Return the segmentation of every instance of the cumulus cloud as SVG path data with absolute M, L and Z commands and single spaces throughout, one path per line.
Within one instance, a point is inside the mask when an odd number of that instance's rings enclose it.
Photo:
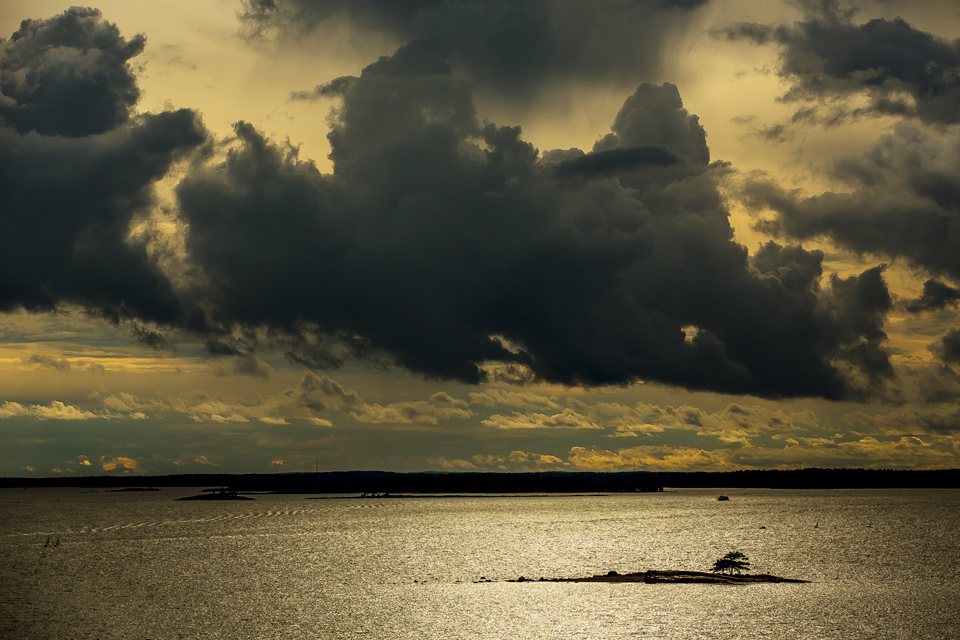
M 291 420 L 305 420 L 321 426 L 331 426 L 331 422 L 319 414 L 332 410 L 355 408 L 365 411 L 367 406 L 356 392 L 345 388 L 336 380 L 307 371 L 295 385 L 276 394 L 263 397 L 257 397 L 241 402 L 218 399 L 204 392 L 195 392 L 184 397 L 166 398 L 161 397 L 147 398 L 121 393 L 104 396 L 99 399 L 105 417 L 122 417 L 136 419 L 155 418 L 172 414 L 183 415 L 198 423 L 242 423 L 257 422 L 274 425 L 285 425 Z M 436 406 L 443 408 L 445 394 L 437 394 Z M 465 403 L 450 398 L 449 402 Z
M 7 311 L 20 306 L 30 309 L 51 309 L 65 303 L 76 304 L 117 322 L 130 318 L 163 322 L 185 321 L 187 314 L 142 242 L 128 242 L 132 218 L 151 203 L 154 183 L 164 176 L 174 162 L 201 144 L 206 137 L 195 114 L 189 110 L 133 116 L 133 108 L 140 94 L 128 61 L 143 49 L 142 35 L 128 41 L 94 9 L 74 8 L 47 20 L 26 20 L 10 39 L 0 41 L 0 207 L 0 310 Z
M 477 469 L 477 465 L 469 461 L 455 458 L 453 459 L 448 459 L 444 457 L 426 459 L 427 463 L 441 469 L 450 470 L 468 471 Z
M 938 359 L 947 365 L 960 366 L 960 328 L 953 328 L 941 337 L 937 342 L 932 345 L 931 349 Z
M 717 184 L 726 167 L 711 164 L 705 130 L 672 84 L 641 84 L 591 150 L 555 150 L 540 154 L 516 128 L 477 120 L 469 75 L 454 73 L 464 60 L 446 44 L 422 37 L 369 65 L 356 77 L 337 78 L 321 90 L 339 100 L 329 135 L 334 173 L 323 174 L 290 145 L 274 143 L 246 122 L 235 125 L 236 138 L 221 158 L 195 162 L 175 190 L 191 282 L 177 286 L 130 233 L 131 219 L 150 203 L 153 184 L 207 139 L 193 111 L 129 116 L 137 95 L 126 90 L 109 96 L 129 114 L 70 138 L 0 126 L 0 208 L 0 307 L 52 308 L 67 301 L 130 326 L 138 340 L 163 348 L 168 328 L 200 333 L 210 354 L 240 357 L 235 372 L 268 373 L 253 351 L 233 344 L 231 337 L 256 335 L 308 367 L 333 368 L 353 358 L 404 368 L 430 378 L 482 383 L 493 366 L 523 377 L 571 385 L 629 384 L 641 380 L 714 391 L 772 396 L 850 397 L 890 374 L 881 331 L 887 291 L 879 271 L 820 284 L 822 253 L 771 244 L 753 258 L 736 242 Z M 29 69 L 31 57 L 75 41 L 83 30 L 106 34 L 90 41 L 105 52 L 83 60 L 124 78 L 135 51 L 94 11 L 72 11 L 34 25 L 17 40 L 45 37 L 44 46 L 4 45 L 6 69 Z M 303 379 L 311 389 L 288 390 L 288 406 L 299 393 L 303 411 L 358 402 L 318 380 Z M 189 414 L 203 420 L 286 419 L 287 415 L 210 406 Z M 563 10 L 579 16 L 579 3 L 506 3 L 496 8 L 522 16 Z M 400 419 L 441 409 L 431 400 L 428 406 L 354 410 L 365 419 Z M 618 3 L 616 12 L 684 10 L 698 3 Z M 463 2 L 409 6 L 410 15 L 481 6 Z M 394 19 L 405 11 L 365 2 L 362 15 Z
M 325 367 L 340 363 L 329 346 L 354 355 L 386 354 L 402 366 L 430 377 L 476 382 L 485 379 L 485 365 L 498 362 L 525 368 L 541 379 L 569 384 L 620 384 L 645 379 L 698 388 L 765 395 L 847 395 L 852 388 L 834 362 L 849 359 L 861 336 L 846 316 L 817 300 L 820 254 L 770 248 L 766 261 L 751 265 L 744 248 L 734 243 L 699 119 L 685 110 L 674 85 L 642 85 L 625 103 L 608 133 L 588 152 L 572 149 L 541 154 L 522 138 L 520 129 L 477 122 L 468 84 L 452 75 L 448 61 L 431 44 L 418 41 L 368 66 L 359 77 L 339 79 L 327 87 L 341 98 L 330 134 L 334 174 L 322 174 L 290 148 L 274 144 L 246 123 L 236 126 L 238 142 L 223 163 L 192 173 L 177 188 L 181 213 L 189 226 L 185 246 L 211 283 L 212 319 L 227 334 L 236 327 L 267 327 L 286 336 L 290 354 L 299 361 Z M 877 362 L 884 358 L 878 341 L 869 343 Z M 696 338 L 688 340 L 681 327 L 697 326 Z
M 443 421 L 468 419 L 474 415 L 466 401 L 455 398 L 444 392 L 435 392 L 429 399 L 390 403 L 385 405 L 365 401 L 356 391 L 344 388 L 340 383 L 329 377 L 306 371 L 295 385 L 278 393 L 242 401 L 218 399 L 204 392 L 195 392 L 182 397 L 164 397 L 144 398 L 125 393 L 104 396 L 99 399 L 102 408 L 99 418 L 155 419 L 171 415 L 185 416 L 197 423 L 259 423 L 271 425 L 286 425 L 293 421 L 305 421 L 317 426 L 330 427 L 334 423 L 327 417 L 333 412 L 345 412 L 350 419 L 362 423 L 382 424 L 387 423 L 410 425 L 437 424 Z M 27 414 L 29 409 L 8 402 L 12 406 L 6 411 L 12 415 Z M 0 405 L 0 417 L 6 417 L 4 405 Z
M 337 381 L 327 376 L 320 376 L 311 371 L 307 371 L 303 375 L 294 389 L 285 391 L 279 395 L 283 398 L 316 411 L 346 407 L 353 407 L 362 403 L 362 399 L 355 391 L 346 389 Z
M 614 427 L 618 435 L 632 435 L 662 432 L 666 429 L 702 429 L 704 422 L 704 413 L 695 407 L 685 406 L 675 407 L 654 405 L 640 402 L 633 406 L 629 406 L 618 403 L 599 402 L 592 406 L 577 401 L 578 410 L 592 416 L 606 427 Z
M 861 412 L 854 412 L 846 415 L 845 419 L 852 428 L 865 435 L 874 436 L 889 436 L 905 438 L 933 435 L 938 436 L 954 436 L 960 432 L 960 411 L 954 403 L 891 410 L 872 414 Z
M 922 294 L 919 298 L 907 301 L 905 305 L 906 310 L 912 313 L 920 313 L 925 311 L 942 309 L 960 304 L 960 289 L 948 285 L 938 280 L 930 279 L 924 282 Z
M 519 472 L 539 472 L 563 469 L 568 466 L 564 460 L 554 455 L 544 454 L 515 450 L 505 455 L 473 455 L 470 460 L 458 459 L 436 458 L 428 459 L 427 462 L 442 469 L 466 471 L 475 470 L 491 470 Z
M 571 467 L 586 471 L 618 471 L 627 470 L 666 471 L 724 471 L 736 468 L 727 458 L 725 451 L 708 451 L 690 447 L 650 446 L 641 446 L 617 451 L 579 447 L 574 447 L 570 450 L 567 461 Z
M 242 405 L 235 405 L 212 399 L 207 401 L 192 405 L 187 408 L 186 413 L 190 418 L 196 422 L 214 422 L 221 423 L 236 422 L 240 423 L 249 422 L 249 418 L 245 414 L 249 413 L 249 409 Z
M 773 217 L 761 220 L 758 225 L 762 230 L 779 236 L 800 239 L 827 237 L 839 245 L 861 254 L 873 254 L 906 261 L 927 273 L 960 281 L 960 258 L 956 238 L 960 237 L 960 125 L 938 131 L 927 129 L 913 123 L 901 123 L 889 134 L 883 136 L 864 152 L 839 159 L 832 168 L 832 177 L 845 183 L 846 190 L 809 196 L 786 190 L 770 181 L 749 180 L 744 190 L 744 201 L 755 209 L 772 212 Z M 956 291 L 951 287 L 931 283 L 925 286 L 924 297 L 916 303 L 916 310 L 955 303 Z
M 648 445 L 619 449 L 576 446 L 558 456 L 516 450 L 508 455 L 476 455 L 467 460 L 432 459 L 431 464 L 448 469 L 504 470 L 511 469 L 529 471 L 558 470 L 612 472 L 621 471 L 692 471 L 715 472 L 765 468 L 795 469 L 798 464 L 828 468 L 837 467 L 904 468 L 954 468 L 956 455 L 951 438 L 905 436 L 882 439 L 866 435 L 858 439 L 838 442 L 822 438 L 794 438 L 783 448 L 748 446 L 733 446 L 712 450 L 680 445 Z
M 721 410 L 709 412 L 693 406 L 683 405 L 677 406 L 652 404 L 639 402 L 631 406 L 613 402 L 597 402 L 592 404 L 574 399 L 569 402 L 578 412 L 606 428 L 614 430 L 613 436 L 619 437 L 658 434 L 668 430 L 692 432 L 699 436 L 713 437 L 723 442 L 749 444 L 759 438 L 772 433 L 784 433 L 793 435 L 819 430 L 814 414 L 808 411 L 793 412 L 737 403 L 731 403 Z
M 33 131 L 45 135 L 76 137 L 103 133 L 128 121 L 132 107 L 139 98 L 139 89 L 128 61 L 142 52 L 145 42 L 144 35 L 138 35 L 128 41 L 122 37 L 117 26 L 102 20 L 99 10 L 74 6 L 52 20 L 26 19 L 10 39 L 0 43 L 0 91 L 4 98 L 0 103 L 0 117 L 20 134 Z
M 913 314 L 955 307 L 960 300 L 960 262 L 956 239 L 960 236 L 960 73 L 960 43 L 946 41 L 916 29 L 900 19 L 852 23 L 854 12 L 841 12 L 835 2 L 803 3 L 808 17 L 794 26 L 741 24 L 728 29 L 728 36 L 778 44 L 781 48 L 781 74 L 792 84 L 786 100 L 816 100 L 817 104 L 803 106 L 794 118 L 799 122 L 823 121 L 821 106 L 829 103 L 833 123 L 867 113 L 897 116 L 902 120 L 863 151 L 839 158 L 826 168 L 826 176 L 839 187 L 814 195 L 786 189 L 770 179 L 748 177 L 740 196 L 758 214 L 757 229 L 778 238 L 803 241 L 827 239 L 840 248 L 874 259 L 907 265 L 926 278 L 921 297 L 900 302 L 899 308 Z M 876 273 L 865 272 L 856 283 L 842 284 L 833 300 L 842 304 L 843 292 L 858 288 L 864 305 L 858 312 L 862 336 L 845 348 L 848 361 L 860 360 L 860 368 L 874 384 L 892 375 L 889 359 L 881 356 L 876 348 L 884 341 L 881 326 L 890 304 Z M 932 401 L 956 396 L 956 372 L 949 367 L 923 370 L 918 379 L 923 395 Z M 935 354 L 949 365 L 950 337 L 930 345 Z
M 480 392 L 470 392 L 471 403 L 484 406 L 494 406 L 499 404 L 517 407 L 523 409 L 559 409 L 560 405 L 553 398 L 527 391 L 514 391 L 492 387 Z
M 369 423 L 417 424 L 437 424 L 440 420 L 463 419 L 472 417 L 473 413 L 467 408 L 468 404 L 464 401 L 456 399 L 443 392 L 438 392 L 433 394 L 428 401 L 414 401 L 392 403 L 385 406 L 378 404 L 364 404 L 349 413 L 350 417 L 360 422 Z
M 142 473 L 145 471 L 138 466 L 137 460 L 128 457 L 118 456 L 109 457 L 105 456 L 101 456 L 100 461 L 102 467 L 104 471 L 119 471 L 125 474 Z
M 535 413 L 520 413 L 516 412 L 510 415 L 495 414 L 486 419 L 482 420 L 482 424 L 499 429 L 555 429 L 559 428 L 566 429 L 601 429 L 600 425 L 570 408 L 568 408 L 553 414 Z
M 564 467 L 564 461 L 560 458 L 556 456 L 519 451 L 512 451 L 505 459 L 512 466 L 510 467 L 519 471 L 541 471 L 560 468 Z
M 836 1 L 803 3 L 807 11 L 805 19 L 792 25 L 767 25 L 755 23 L 739 23 L 723 31 L 728 38 L 778 45 L 780 52 L 779 74 L 792 85 L 783 99 L 788 102 L 832 103 L 825 116 L 817 108 L 803 107 L 794 119 L 837 124 L 848 118 L 877 114 L 914 117 L 928 123 L 947 124 L 960 122 L 960 41 L 951 42 L 917 29 L 899 17 L 891 20 L 877 18 L 858 25 L 852 21 L 853 13 L 840 10 Z M 835 103 L 836 99 L 855 95 L 868 97 L 868 107 L 847 107 Z
M 53 401 L 46 405 L 25 405 L 15 402 L 7 401 L 0 405 L 0 419 L 10 418 L 18 416 L 27 416 L 42 420 L 86 420 L 101 417 L 96 414 L 59 401 Z

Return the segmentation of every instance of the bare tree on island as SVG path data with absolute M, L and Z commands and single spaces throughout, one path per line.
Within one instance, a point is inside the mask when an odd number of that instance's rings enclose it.
M 748 557 L 740 551 L 734 551 L 728 553 L 716 561 L 711 571 L 715 573 L 723 573 L 731 575 L 738 575 L 744 572 L 749 572 L 750 563 Z

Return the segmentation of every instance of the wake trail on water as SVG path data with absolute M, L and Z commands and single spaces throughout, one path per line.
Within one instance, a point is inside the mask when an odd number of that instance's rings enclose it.
M 249 519 L 272 518 L 311 515 L 319 515 L 321 510 L 313 509 L 301 509 L 275 510 L 271 510 L 221 514 L 207 517 L 174 519 L 155 521 L 121 523 L 104 526 L 85 526 L 78 528 L 68 528 L 51 531 L 36 531 L 7 533 L 0 536 L 4 538 L 18 538 L 57 535 L 85 535 L 142 528 L 151 528 L 220 522 L 232 520 L 244 521 Z

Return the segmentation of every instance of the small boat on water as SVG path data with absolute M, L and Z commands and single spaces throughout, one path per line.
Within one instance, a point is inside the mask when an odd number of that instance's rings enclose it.
M 721 495 L 716 499 L 719 501 L 729 501 L 729 497 L 725 495 Z

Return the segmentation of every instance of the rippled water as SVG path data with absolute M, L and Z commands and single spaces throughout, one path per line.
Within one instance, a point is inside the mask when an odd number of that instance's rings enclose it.
M 148 493 L 86 493 L 78 489 L 0 490 L 0 637 L 13 639 L 322 638 L 751 638 L 960 638 L 960 546 L 960 490 L 892 491 L 728 491 L 730 502 L 717 502 L 717 490 L 689 490 L 652 494 L 585 496 L 312 500 L 304 496 L 257 495 L 255 502 L 174 502 L 195 490 L 171 489 Z M 737 548 L 750 556 L 754 571 L 812 580 L 810 584 L 699 585 L 502 582 L 519 577 L 566 577 L 667 568 L 706 570 L 718 556 Z M 43 546 L 49 535 L 60 536 L 59 547 Z

